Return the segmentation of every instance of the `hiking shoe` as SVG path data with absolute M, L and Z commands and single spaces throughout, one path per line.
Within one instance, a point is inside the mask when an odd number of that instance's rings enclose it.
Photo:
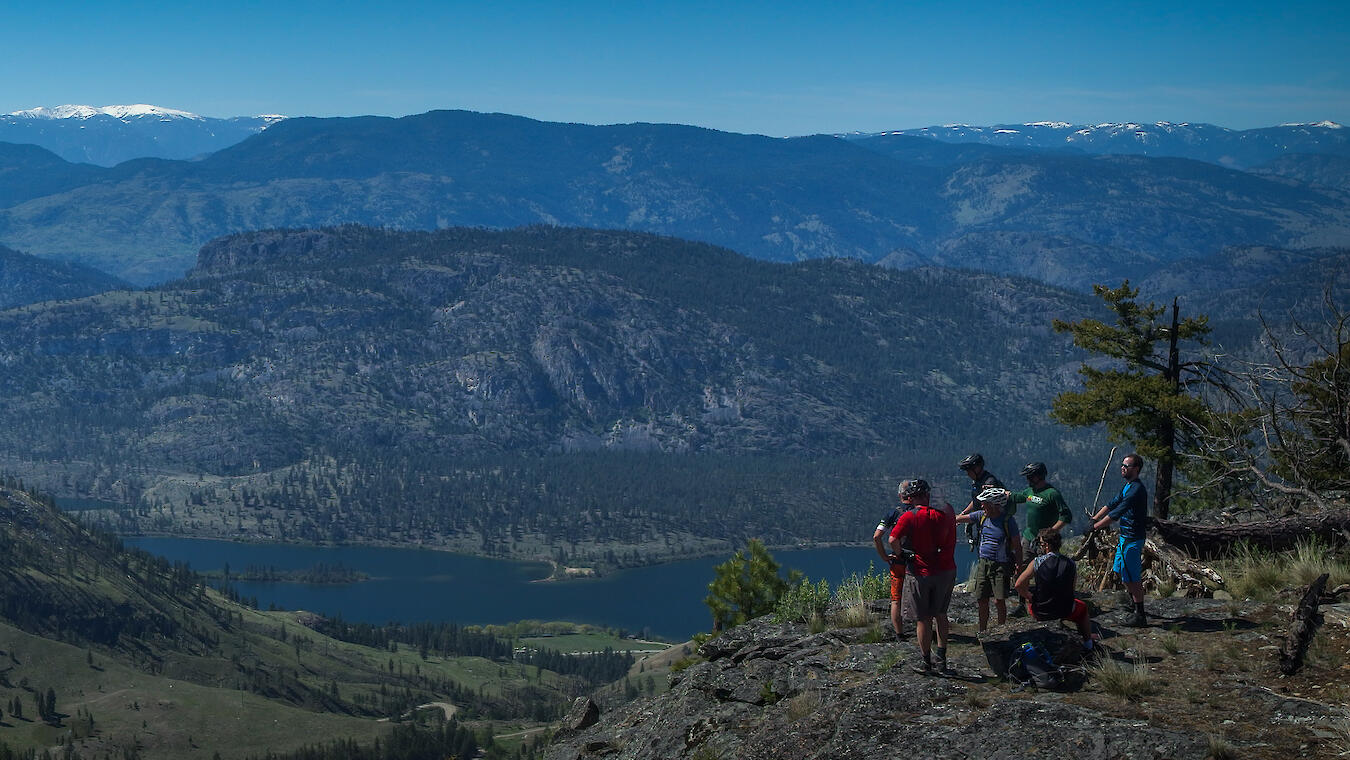
M 925 675 L 929 675 L 932 674 L 933 670 L 932 664 L 926 660 L 921 660 L 921 661 L 911 666 L 911 668 L 914 672 Z
M 934 661 L 934 669 L 939 673 L 945 673 L 949 671 L 947 660 L 945 657 L 937 657 Z
M 1122 624 L 1128 627 L 1136 628 L 1147 627 L 1148 623 L 1145 615 L 1141 613 L 1135 613 L 1127 620 Z

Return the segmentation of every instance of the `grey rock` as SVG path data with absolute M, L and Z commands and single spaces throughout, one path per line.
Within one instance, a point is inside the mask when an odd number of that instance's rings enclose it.
M 880 755 L 919 758 L 1021 758 L 1030 754 L 1094 759 L 1203 757 L 1207 748 L 1205 735 L 1164 729 L 1136 719 L 1110 716 L 1063 700 L 1064 695 L 1006 690 L 993 700 L 967 698 L 971 688 L 1002 688 L 987 673 L 989 651 L 1001 657 L 1020 640 L 1035 636 L 1060 648 L 1079 647 L 1076 630 L 1022 619 L 980 638 L 979 648 L 969 646 L 970 637 L 954 638 L 950 676 L 918 675 L 899 665 L 915 662 L 919 651 L 913 643 L 866 643 L 864 631 L 836 630 L 810 635 L 803 626 L 777 624 L 764 617 L 728 631 L 704 644 L 699 651 L 708 659 L 685 670 L 666 694 L 624 705 L 607 714 L 605 721 L 576 734 L 561 732 L 544 756 L 553 760 L 610 757 L 636 760 L 644 758 L 874 758 Z M 968 597 L 956 599 L 954 607 L 963 614 L 971 604 Z
M 593 726 L 598 722 L 600 715 L 600 709 L 593 699 L 583 696 L 576 699 L 563 720 L 557 735 L 572 734 Z

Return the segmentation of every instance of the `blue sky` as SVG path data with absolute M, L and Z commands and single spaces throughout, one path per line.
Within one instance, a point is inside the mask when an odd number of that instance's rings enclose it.
M 680 3 L 538 2 L 492 3 L 356 2 L 83 3 L 49 0 L 0 9 L 0 113 L 39 106 L 147 103 L 216 116 L 279 113 L 292 116 L 403 115 L 441 108 L 499 111 L 547 120 L 590 123 L 671 122 L 772 135 L 893 129 L 945 123 L 1159 121 L 1209 122 L 1238 129 L 1326 119 L 1350 124 L 1350 2 L 1156 2 L 1069 4 L 994 2 Z

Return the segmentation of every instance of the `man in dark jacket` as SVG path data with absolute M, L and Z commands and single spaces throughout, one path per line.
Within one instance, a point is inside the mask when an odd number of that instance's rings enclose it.
M 1144 460 L 1136 452 L 1122 458 L 1121 473 L 1126 482 L 1120 493 L 1093 515 L 1093 529 L 1104 529 L 1114 520 L 1120 521 L 1120 532 L 1113 570 L 1119 574 L 1134 604 L 1134 615 L 1127 624 L 1138 628 L 1147 625 L 1141 572 L 1142 568 L 1142 552 L 1149 525 L 1147 492 L 1139 477 Z
M 979 508 L 978 495 L 988 488 L 1003 488 L 1001 481 L 992 473 L 985 469 L 985 460 L 979 452 L 968 455 L 959 461 L 958 466 L 971 480 L 971 489 L 969 502 L 965 508 L 957 517 L 968 514 Z M 966 535 L 972 550 L 977 548 L 978 537 L 975 533 L 973 523 L 966 522 Z M 1008 504 L 1006 508 L 1010 517 L 1015 510 Z

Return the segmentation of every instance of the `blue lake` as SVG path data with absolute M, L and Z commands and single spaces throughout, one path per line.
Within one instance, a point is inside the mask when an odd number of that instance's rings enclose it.
M 472 557 L 431 550 L 366 547 L 314 547 L 158 537 L 125 538 L 124 542 L 173 561 L 184 561 L 199 571 L 222 570 L 227 564 L 235 573 L 251 565 L 288 570 L 340 564 L 368 575 L 370 580 L 344 585 L 287 583 L 234 582 L 244 596 L 256 597 L 261 608 L 272 605 L 370 623 L 440 621 L 468 624 L 501 624 L 523 619 L 562 620 L 647 632 L 671 640 L 685 640 L 696 632 L 709 630 L 712 621 L 703 600 L 715 566 L 727 557 L 703 558 L 621 571 L 596 579 L 540 583 L 535 581 L 549 573 L 546 565 Z M 827 579 L 832 586 L 854 572 L 863 572 L 878 558 L 869 542 L 860 546 L 774 552 L 775 559 L 785 568 L 799 569 L 811 580 Z M 958 542 L 958 566 L 963 574 L 970 559 L 963 540 Z

